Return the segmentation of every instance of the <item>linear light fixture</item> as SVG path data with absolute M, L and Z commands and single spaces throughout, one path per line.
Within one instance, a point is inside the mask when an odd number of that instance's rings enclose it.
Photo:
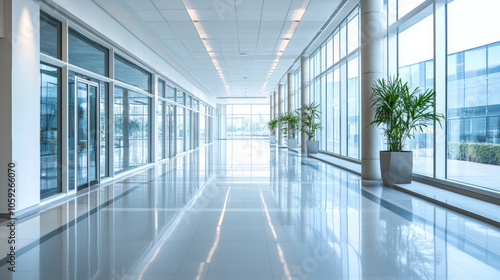
M 277 52 L 276 56 L 266 80 L 261 90 L 261 94 L 266 87 L 284 52 L 287 46 L 294 34 L 305 12 L 305 8 L 301 8 L 303 9 L 295 10 L 291 20 L 292 20 L 290 27 L 284 35 L 278 48 L 278 52 Z M 303 3 L 303 7 L 306 7 L 309 1 L 307 0 Z
M 228 94 L 231 96 L 231 93 L 227 82 L 224 76 L 217 60 L 209 43 L 208 36 L 203 28 L 202 24 L 200 23 L 199 18 L 197 13 L 195 9 L 190 9 L 191 5 L 190 6 L 187 0 L 183 0 L 183 3 L 198 34 L 217 71 L 221 79 Z

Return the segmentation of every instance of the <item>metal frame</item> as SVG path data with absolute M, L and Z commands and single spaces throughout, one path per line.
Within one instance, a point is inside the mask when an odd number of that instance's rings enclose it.
M 87 153 L 87 187 L 82 187 L 85 185 L 78 185 L 78 154 L 77 149 L 78 145 L 78 138 L 79 137 L 75 136 L 75 170 L 76 174 L 75 178 L 76 188 L 74 188 L 78 191 L 82 189 L 87 188 L 100 182 L 100 148 L 99 142 L 100 136 L 100 112 L 99 108 L 98 103 L 100 104 L 100 84 L 96 82 L 86 80 L 82 78 L 75 74 L 75 133 L 78 134 L 78 84 L 83 83 L 89 86 L 96 87 L 96 106 L 95 110 L 96 118 L 96 144 L 99 149 L 96 150 L 96 179 L 91 181 L 90 178 L 90 147 L 88 144 Z M 87 120 L 87 142 L 90 136 L 89 132 L 91 127 L 90 120 L 90 114 Z M 87 98 L 90 102 L 89 90 L 91 89 L 87 88 Z M 91 109 L 88 109 L 89 114 Z

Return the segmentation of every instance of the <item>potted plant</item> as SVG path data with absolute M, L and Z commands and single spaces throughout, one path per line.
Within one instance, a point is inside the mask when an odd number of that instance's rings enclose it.
M 302 126 L 301 124 L 301 131 L 308 136 L 308 140 L 306 144 L 306 149 L 308 154 L 314 154 L 318 153 L 319 147 L 319 141 L 315 140 L 316 131 L 322 128 L 321 124 L 318 122 L 320 114 L 319 107 L 320 105 L 313 102 L 307 105 L 303 105 L 300 109 L 301 113 Z
M 423 91 L 418 87 L 412 91 L 407 84 L 397 74 L 397 76 L 386 79 L 378 79 L 372 87 L 372 107 L 375 112 L 374 120 L 369 124 L 382 127 L 385 137 L 387 137 L 388 147 L 388 151 L 380 151 L 380 165 L 383 182 L 385 186 L 391 186 L 398 183 L 411 183 L 413 164 L 413 156 L 411 151 L 404 151 L 405 143 L 407 139 L 413 138 L 416 131 L 421 131 L 433 121 L 438 122 L 441 126 L 441 121 L 444 117 L 443 114 L 435 113 L 434 110 L 436 93 L 430 89 Z
M 276 128 L 278 125 L 278 119 L 271 119 L 267 124 L 267 126 L 270 131 L 270 143 L 272 143 L 272 144 L 276 143 Z
M 288 148 L 295 148 L 299 145 L 296 143 L 298 143 L 296 138 L 300 127 L 300 116 L 297 110 L 293 112 L 290 112 L 282 114 L 279 117 L 279 121 L 282 125 L 281 130 L 282 128 L 283 135 L 287 135 L 288 137 L 284 136 L 289 139 L 288 140 Z

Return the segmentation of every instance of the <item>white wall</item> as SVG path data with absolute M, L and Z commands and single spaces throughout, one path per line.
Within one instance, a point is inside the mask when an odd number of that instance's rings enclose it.
M 40 91 L 39 68 L 39 4 L 32 0 L 6 0 L 6 37 L 0 40 L 1 73 L 0 117 L 2 121 L 0 126 L 1 130 L 0 137 L 0 180 L 2 188 L 0 188 L 0 213 L 7 213 L 7 168 L 9 162 L 14 162 L 16 166 L 16 212 L 38 204 L 40 200 L 40 189 L 39 185 L 40 171 L 39 133 L 40 125 Z

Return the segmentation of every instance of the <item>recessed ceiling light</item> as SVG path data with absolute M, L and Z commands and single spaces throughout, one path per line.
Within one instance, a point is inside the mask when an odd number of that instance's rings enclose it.
M 200 21 L 196 20 L 193 20 L 194 23 L 198 23 Z

